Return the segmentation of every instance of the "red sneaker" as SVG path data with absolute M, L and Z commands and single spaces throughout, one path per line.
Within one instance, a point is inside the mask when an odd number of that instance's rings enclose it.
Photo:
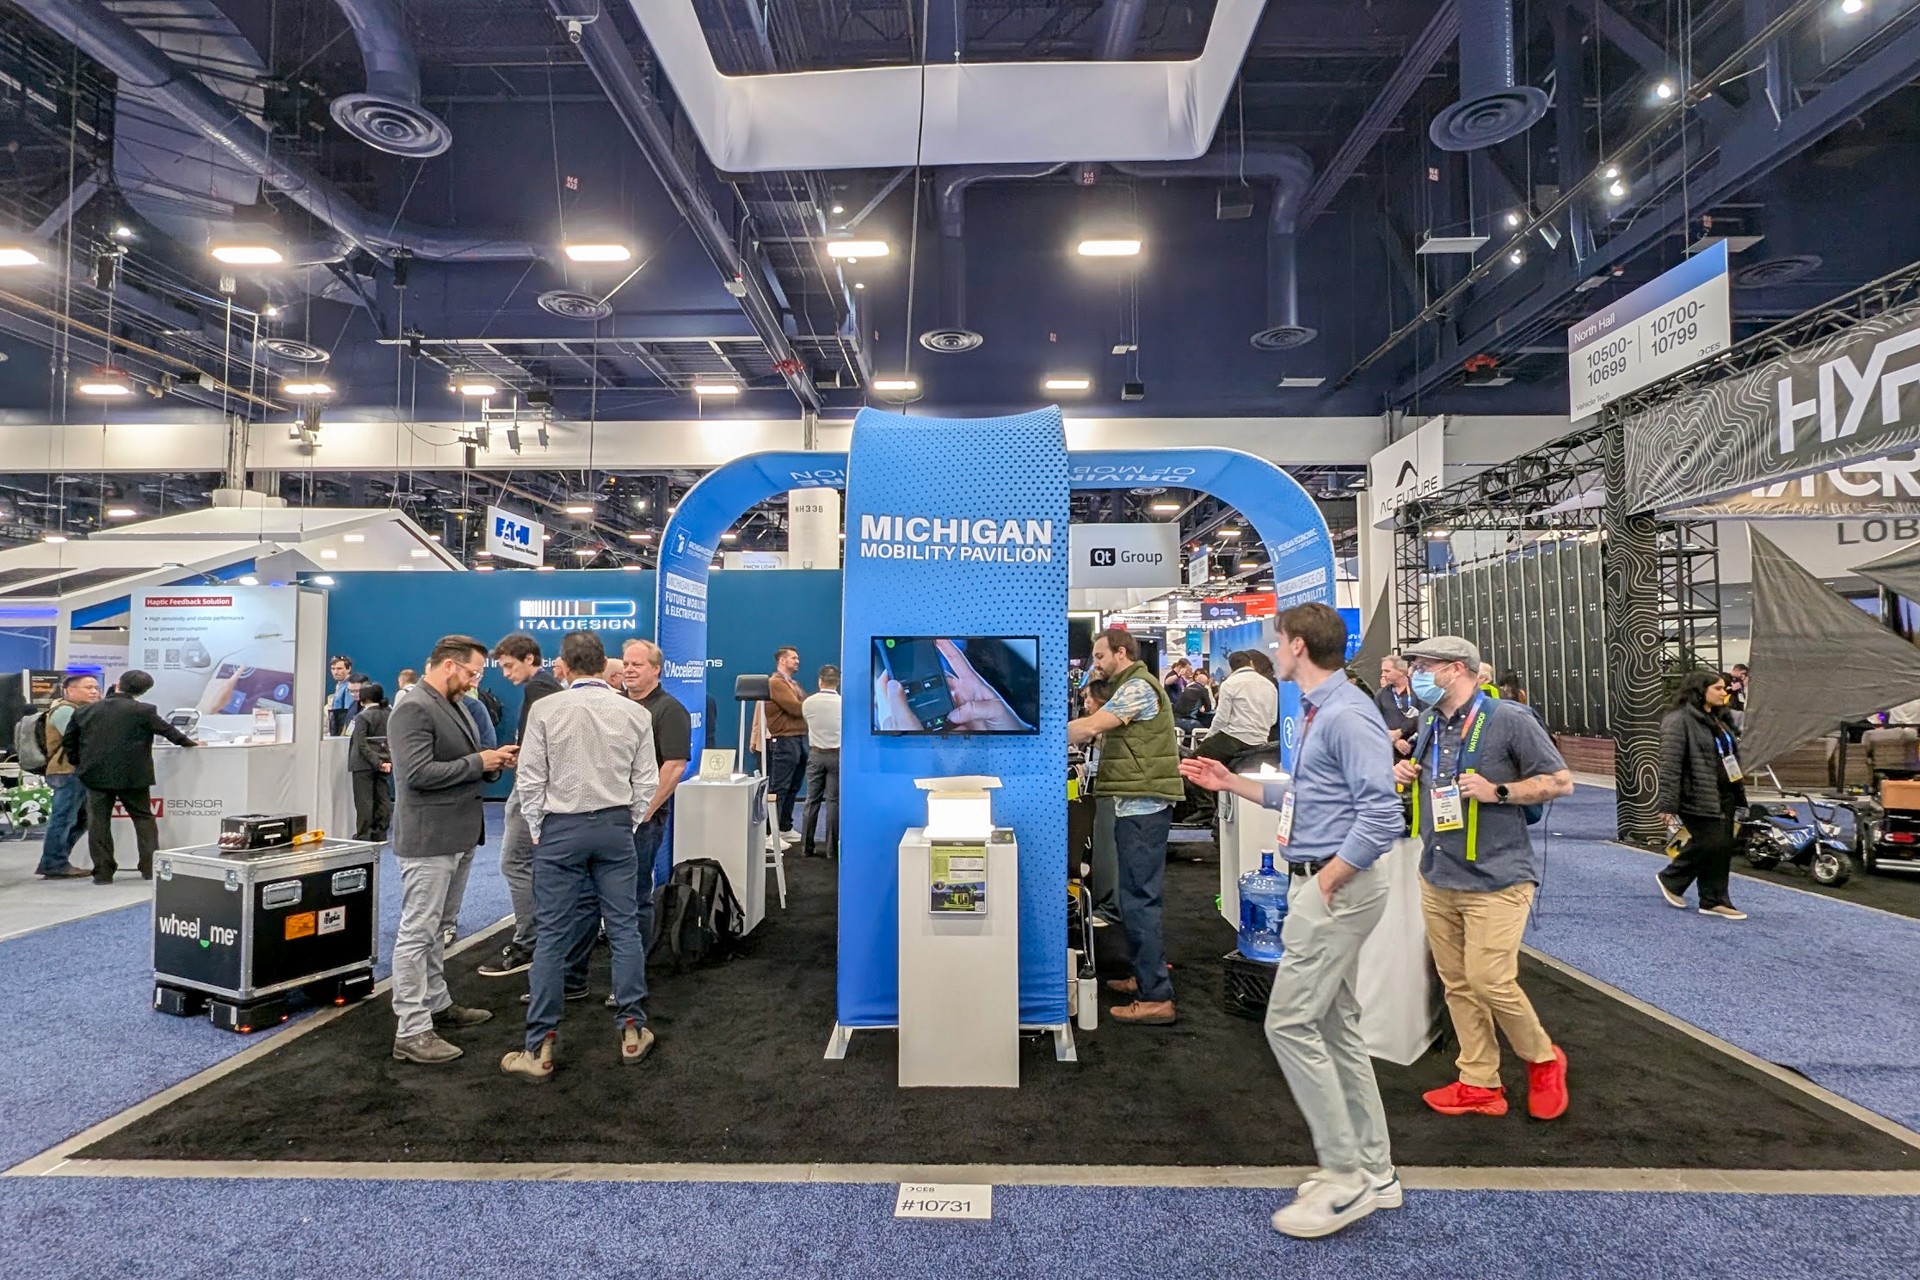
M 1554 1049 L 1554 1059 L 1550 1062 L 1529 1064 L 1528 1111 L 1533 1118 L 1544 1120 L 1556 1119 L 1567 1111 L 1570 1099 L 1567 1084 L 1567 1054 L 1556 1045 Z
M 1442 1114 L 1455 1116 L 1473 1114 L 1501 1117 L 1507 1113 L 1508 1105 L 1504 1088 L 1486 1089 L 1457 1081 L 1444 1087 L 1424 1093 L 1423 1099 L 1430 1108 Z

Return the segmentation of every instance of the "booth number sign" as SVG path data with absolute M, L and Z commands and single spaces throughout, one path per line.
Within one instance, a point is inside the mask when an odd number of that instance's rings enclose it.
M 991 1218 L 992 1187 L 988 1185 L 948 1184 L 901 1184 L 896 1202 L 895 1218 L 944 1219 L 970 1219 L 985 1220 Z

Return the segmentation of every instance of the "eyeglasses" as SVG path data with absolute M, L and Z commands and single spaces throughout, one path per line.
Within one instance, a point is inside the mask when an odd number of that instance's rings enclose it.
M 1415 658 L 1410 661 L 1409 671 L 1434 673 L 1448 666 L 1456 664 L 1457 660 L 1443 660 L 1424 658 Z

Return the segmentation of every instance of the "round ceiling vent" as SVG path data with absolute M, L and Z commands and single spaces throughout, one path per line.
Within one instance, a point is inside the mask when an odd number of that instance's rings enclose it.
M 941 353 L 961 353 L 976 349 L 983 345 L 984 339 L 981 334 L 964 328 L 935 328 L 922 333 L 919 339 L 921 345 L 929 351 Z
M 1431 121 L 1429 132 L 1433 144 L 1444 150 L 1459 152 L 1480 149 L 1517 137 L 1545 115 L 1550 105 L 1547 94 L 1531 85 L 1500 90 L 1450 105 Z
M 1802 279 L 1822 266 L 1823 259 L 1817 255 L 1784 255 L 1766 259 L 1747 265 L 1734 273 L 1734 285 L 1741 288 L 1762 288 L 1790 283 Z
M 1251 336 L 1250 341 L 1252 346 L 1260 350 L 1279 351 L 1290 350 L 1304 345 L 1317 338 L 1317 330 L 1310 327 L 1294 325 L 1280 325 L 1263 330 Z
M 567 319 L 586 321 L 603 320 L 611 316 L 613 310 L 609 303 L 588 293 L 571 290 L 552 290 L 540 294 L 537 300 L 539 306 L 548 313 Z
M 409 158 L 425 158 L 440 155 L 451 146 L 451 130 L 438 117 L 414 104 L 370 93 L 347 94 L 333 100 L 329 109 L 333 118 L 341 128 L 356 138 L 381 151 Z
M 318 363 L 328 361 L 331 354 L 326 350 L 305 342 L 285 337 L 268 337 L 260 340 L 259 345 L 263 350 L 284 359 L 306 363 Z

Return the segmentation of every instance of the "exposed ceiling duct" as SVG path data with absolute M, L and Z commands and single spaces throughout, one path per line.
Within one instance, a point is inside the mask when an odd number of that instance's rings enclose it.
M 1461 0 L 1458 37 L 1460 100 L 1442 111 L 1430 124 L 1429 135 L 1436 147 L 1457 152 L 1477 150 L 1514 138 L 1543 118 L 1550 106 L 1547 94 L 1534 86 L 1515 86 L 1515 44 L 1511 0 Z
M 551 256 L 548 246 L 508 236 L 427 228 L 370 214 L 313 168 L 274 142 L 248 112 L 217 92 L 126 23 L 103 0 L 11 0 L 19 8 L 118 76 L 123 96 L 134 98 L 214 144 L 226 170 L 253 174 L 287 196 L 333 232 L 347 246 L 380 253 L 406 249 L 419 259 L 446 261 L 523 261 Z M 136 8 L 147 15 L 170 9 L 204 16 L 212 6 L 191 0 L 148 0 Z M 185 216 L 193 207 L 185 203 L 174 213 Z M 179 186 L 176 192 L 192 193 L 192 186 Z M 203 202 L 202 215 L 216 216 Z M 222 196 L 235 190 L 228 182 Z
M 397 0 L 334 0 L 353 32 L 366 68 L 365 92 L 339 96 L 330 103 L 330 115 L 343 130 L 381 151 L 410 158 L 438 156 L 451 146 L 451 130 L 441 119 L 421 106 L 418 61 L 407 36 Z
M 940 324 L 918 335 L 922 347 L 938 353 L 960 353 L 978 348 L 984 341 L 984 336 L 966 326 L 966 301 L 965 200 L 967 190 L 978 182 L 1028 180 L 1049 177 L 1067 166 L 1063 162 L 1018 165 L 957 166 L 940 170 L 934 177 L 936 207 L 940 226 L 942 280 Z
M 650 45 L 715 168 L 730 173 L 1012 163 L 1187 159 L 1202 154 L 1211 141 L 1265 8 L 1265 0 L 1217 0 L 1201 55 L 1188 60 L 1118 61 L 940 62 L 775 74 L 725 75 L 717 64 L 693 0 L 628 0 Z M 602 22 L 562 13 L 589 33 Z M 857 122 L 857 127 L 830 127 L 825 122 Z
M 1287 145 L 1250 145 L 1243 151 L 1215 152 L 1190 161 L 1162 163 L 1113 162 L 1115 170 L 1138 178 L 1238 180 L 1269 183 L 1272 189 L 1267 251 L 1267 303 L 1265 327 L 1250 336 L 1251 345 L 1264 350 L 1288 350 L 1305 344 L 1317 337 L 1317 330 L 1301 323 L 1298 303 L 1297 219 L 1305 195 L 1312 183 L 1314 171 L 1311 159 L 1299 148 Z

